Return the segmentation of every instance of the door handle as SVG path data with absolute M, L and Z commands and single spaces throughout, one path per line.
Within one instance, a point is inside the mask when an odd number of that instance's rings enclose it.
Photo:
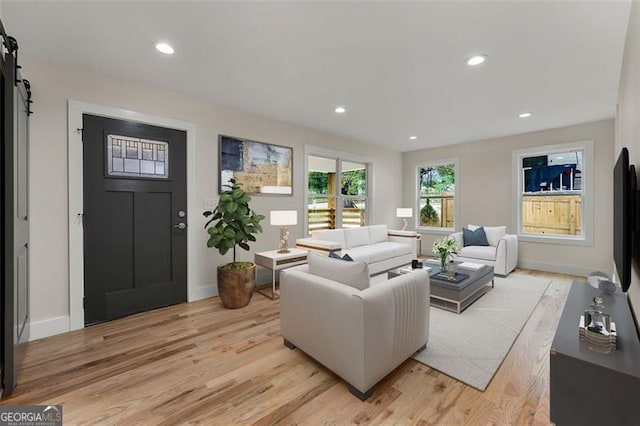
M 173 225 L 173 228 L 178 228 L 176 229 L 184 230 L 187 226 L 184 222 L 180 222 L 180 223 Z

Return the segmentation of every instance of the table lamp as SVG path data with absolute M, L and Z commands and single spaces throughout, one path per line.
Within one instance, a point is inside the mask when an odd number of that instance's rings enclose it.
M 407 219 L 405 218 L 411 218 L 412 216 L 412 212 L 413 212 L 412 208 L 397 208 L 396 211 L 396 217 L 401 218 L 403 218 L 403 226 L 402 230 L 405 231 L 408 225 Z
M 289 233 L 287 229 L 287 225 L 297 225 L 297 210 L 282 210 L 280 211 L 270 211 L 270 225 L 275 226 L 281 226 L 280 235 L 280 240 L 278 249 L 278 253 L 289 253 L 288 245 L 288 241 Z

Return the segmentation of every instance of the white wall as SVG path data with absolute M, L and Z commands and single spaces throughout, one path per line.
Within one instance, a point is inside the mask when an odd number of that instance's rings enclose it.
M 414 167 L 422 162 L 458 157 L 459 161 L 456 189 L 460 210 L 460 219 L 456 226 L 458 230 L 467 224 L 508 225 L 508 232 L 514 232 L 512 221 L 513 198 L 512 151 L 532 147 L 588 140 L 594 140 L 595 173 L 594 240 L 593 246 L 579 246 L 524 242 L 519 242 L 519 265 L 527 268 L 584 275 L 595 270 L 611 271 L 612 253 L 612 166 L 614 146 L 614 120 L 605 120 L 596 122 L 506 137 L 484 140 L 452 146 L 404 153 L 404 203 L 412 206 L 417 182 Z M 442 235 L 424 234 L 422 242 L 422 254 L 430 254 L 432 242 Z
M 616 126 L 615 158 L 617 158 L 622 147 L 627 147 L 630 155 L 630 163 L 636 165 L 636 170 L 640 169 L 640 2 L 633 1 L 631 9 L 622 67 L 618 101 L 618 112 Z M 640 256 L 636 252 L 632 268 L 632 280 L 628 295 L 640 328 Z
M 304 209 L 303 154 L 305 144 L 349 152 L 374 159 L 375 175 L 373 179 L 372 223 L 385 223 L 396 226 L 395 209 L 401 203 L 401 175 L 402 155 L 397 152 L 289 124 L 268 119 L 173 92 L 140 85 L 109 77 L 87 69 L 48 62 L 25 55 L 22 51 L 20 59 L 25 77 L 31 80 L 35 112 L 31 117 L 30 183 L 31 263 L 31 321 L 41 330 L 56 329 L 47 325 L 51 320 L 61 325 L 69 314 L 68 228 L 67 161 L 67 100 L 71 99 L 194 123 L 197 127 L 197 199 L 204 210 L 204 198 L 217 198 L 218 133 L 294 147 L 294 196 L 272 197 L 254 196 L 251 205 L 255 210 L 266 215 L 272 209 Z M 206 235 L 203 229 L 198 243 L 196 279 L 199 285 L 215 284 L 215 270 L 218 265 L 230 261 L 230 254 L 223 258 L 213 249 L 206 249 Z M 255 252 L 277 248 L 279 230 L 268 225 L 268 219 L 264 224 L 265 232 L 252 247 Z M 290 228 L 293 239 L 303 236 L 302 225 Z M 241 259 L 252 259 L 254 254 L 240 250 Z M 200 228 L 204 223 L 204 217 L 201 223 L 189 224 Z M 37 335 L 47 334 L 36 330 Z M 224 84 L 213 81 L 209 84 Z

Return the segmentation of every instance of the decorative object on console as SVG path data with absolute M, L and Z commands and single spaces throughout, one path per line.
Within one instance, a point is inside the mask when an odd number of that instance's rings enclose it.
M 612 294 L 616 292 L 616 284 L 612 282 L 608 274 L 601 271 L 594 271 L 588 275 L 587 280 L 591 286 L 600 290 L 605 294 Z
M 440 267 L 442 271 L 447 271 L 447 262 L 452 255 L 457 254 L 460 249 L 459 245 L 457 243 L 454 239 L 447 237 L 443 237 L 442 239 L 438 239 L 434 241 L 432 250 L 434 254 L 438 254 L 440 261 Z
M 407 218 L 411 218 L 412 217 L 413 209 L 411 208 L 397 208 L 396 211 L 396 217 L 404 219 L 403 220 L 403 224 L 402 231 L 406 231 L 408 224 Z
M 607 280 L 600 280 L 599 283 L 599 289 L 605 294 L 613 294 L 615 293 L 617 288 L 616 284 L 611 281 Z
M 423 263 L 417 260 L 418 259 L 413 259 L 411 263 L 412 270 L 413 269 L 423 268 Z
M 610 315 L 604 313 L 603 299 L 599 296 L 595 296 L 591 305 L 591 309 L 586 310 L 580 318 L 579 329 L 579 336 L 581 341 L 585 342 L 590 350 L 600 353 L 608 353 L 616 349 L 617 343 L 617 335 L 615 327 L 615 323 L 611 321 Z
M 270 224 L 273 226 L 281 226 L 280 233 L 280 240 L 278 249 L 278 253 L 289 253 L 288 244 L 289 233 L 287 227 L 289 225 L 297 225 L 297 210 L 281 210 L 279 211 L 270 211 Z
M 251 194 L 293 195 L 293 176 L 292 172 L 293 158 L 293 148 L 222 135 L 219 135 L 219 175 L 220 193 L 222 193 L 224 185 L 232 179 L 242 185 L 245 191 Z
M 591 286 L 595 288 L 599 288 L 599 282 L 602 280 L 610 280 L 610 276 L 606 273 L 601 271 L 595 271 L 590 273 L 587 277 L 587 281 Z
M 262 228 L 259 223 L 266 217 L 253 211 L 248 204 L 251 199 L 236 182 L 235 179 L 231 179 L 229 185 L 224 185 L 227 189 L 220 195 L 218 205 L 212 210 L 203 211 L 203 216 L 209 219 L 204 226 L 209 236 L 207 247 L 215 247 L 223 257 L 229 250 L 233 248 L 233 262 L 217 266 L 217 286 L 221 302 L 225 308 L 242 308 L 249 303 L 255 287 L 255 264 L 251 262 L 236 262 L 236 247 L 239 246 L 243 249 L 249 251 L 249 241 L 257 241 L 253 234 L 262 233 Z M 215 221 L 215 226 L 208 226 Z M 239 234 L 243 238 L 238 238 Z

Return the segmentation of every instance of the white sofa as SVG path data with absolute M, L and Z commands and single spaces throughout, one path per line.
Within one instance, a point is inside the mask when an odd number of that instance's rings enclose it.
M 386 224 L 361 227 L 314 231 L 311 237 L 296 240 L 297 247 L 327 254 L 333 252 L 341 256 L 348 254 L 354 261 L 361 261 L 368 264 L 370 275 L 376 275 L 395 268 L 409 264 L 411 260 L 417 258 L 419 235 L 412 231 L 404 231 L 388 230 Z
M 518 240 L 516 235 L 506 233 L 506 226 L 498 226 L 490 227 L 484 226 L 485 232 L 489 246 L 470 246 L 464 247 L 463 240 L 463 232 L 457 232 L 450 235 L 449 237 L 455 240 L 461 249 L 457 255 L 456 260 L 475 262 L 485 264 L 494 267 L 494 274 L 502 276 L 506 276 L 517 267 L 518 259 Z M 468 225 L 467 229 L 474 230 L 479 226 Z
M 332 264 L 330 268 L 336 277 L 353 276 L 353 272 L 343 272 L 340 268 L 362 268 L 368 280 L 366 265 L 360 262 L 350 262 L 323 257 L 310 253 L 309 264 L 286 269 L 281 272 L 280 314 L 281 330 L 285 345 L 292 350 L 297 347 L 346 381 L 350 392 L 364 401 L 373 393 L 375 384 L 415 353 L 425 348 L 429 333 L 429 274 L 420 270 L 398 276 L 385 282 L 361 290 L 332 279 L 310 273 L 315 257 Z

